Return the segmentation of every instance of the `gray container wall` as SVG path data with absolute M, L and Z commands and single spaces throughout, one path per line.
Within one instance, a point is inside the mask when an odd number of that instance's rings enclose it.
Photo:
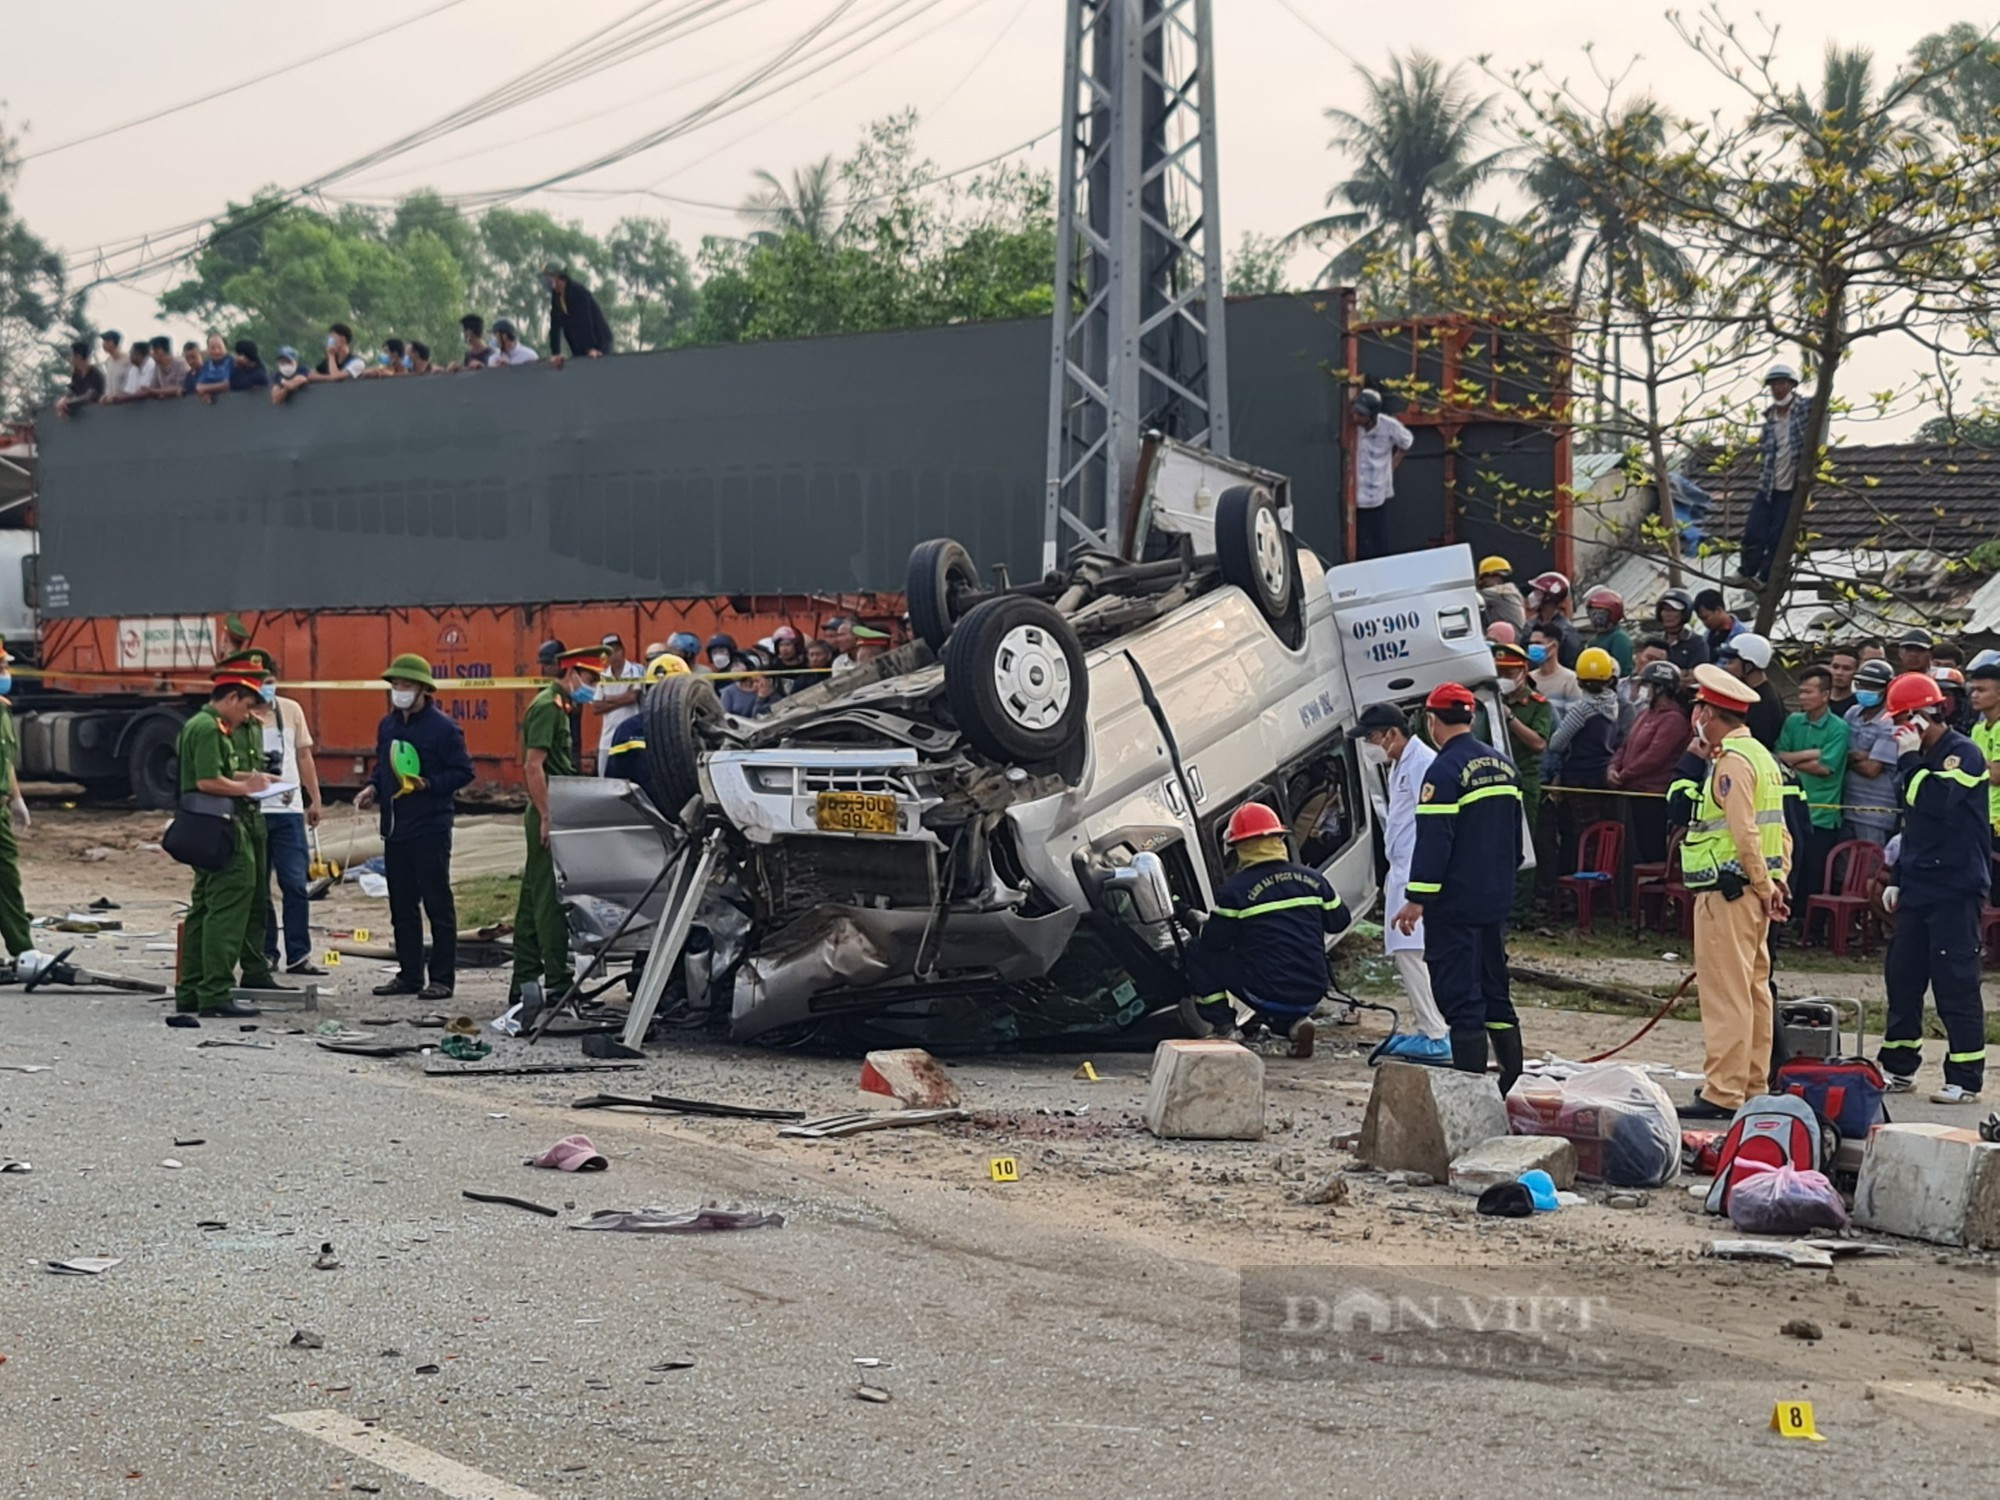
M 1039 572 L 1046 456 L 1048 323 L 1023 321 L 657 353 L 448 377 L 311 387 L 277 410 L 259 393 L 108 409 L 41 423 L 41 574 L 46 612 L 54 616 L 150 615 L 303 608 L 526 604 L 725 594 L 901 590 L 908 549 L 926 536 L 957 536 L 983 564 L 1006 562 L 1017 579 Z M 1337 299 L 1275 296 L 1230 304 L 1230 366 L 1236 454 L 1292 477 L 1301 536 L 1331 557 L 1338 549 L 1339 455 L 1333 426 L 1342 338 Z

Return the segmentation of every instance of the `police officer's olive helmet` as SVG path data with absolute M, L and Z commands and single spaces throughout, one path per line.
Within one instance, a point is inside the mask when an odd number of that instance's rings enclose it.
M 1225 843 L 1232 845 L 1259 838 L 1284 835 L 1286 830 L 1275 811 L 1267 805 L 1260 802 L 1248 802 L 1239 807 L 1231 816 L 1225 831 Z

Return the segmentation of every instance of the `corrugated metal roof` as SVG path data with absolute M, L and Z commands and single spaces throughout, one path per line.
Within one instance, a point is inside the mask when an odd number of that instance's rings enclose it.
M 1808 546 L 1938 551 L 1959 558 L 1981 543 L 2000 537 L 2000 450 L 1941 444 L 1842 444 L 1829 451 L 1823 476 L 1812 487 L 1804 529 Z M 1708 525 L 1717 536 L 1739 536 L 1759 479 L 1759 461 L 1754 446 L 1719 467 L 1697 462 L 1687 472 L 1715 502 Z

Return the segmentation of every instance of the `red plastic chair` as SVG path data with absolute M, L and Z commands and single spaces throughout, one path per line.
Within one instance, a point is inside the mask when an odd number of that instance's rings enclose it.
M 1620 822 L 1600 821 L 1583 828 L 1578 841 L 1578 871 L 1557 878 L 1555 916 L 1561 919 L 1566 896 L 1574 901 L 1578 930 L 1592 932 L 1598 902 L 1607 902 L 1615 912 L 1622 909 L 1621 881 L 1625 830 Z
M 1837 956 L 1848 956 L 1850 941 L 1858 924 L 1861 953 L 1866 954 L 1880 935 L 1880 926 L 1870 893 L 1870 886 L 1883 864 L 1883 848 L 1866 840 L 1849 840 L 1836 844 L 1828 853 L 1822 880 L 1823 893 L 1808 898 L 1802 941 L 1812 944 L 1816 916 L 1827 918 L 1830 947 Z
M 1659 878 L 1640 881 L 1635 892 L 1635 928 L 1640 931 L 1650 927 L 1664 934 L 1667 930 L 1669 908 L 1675 911 L 1682 940 L 1692 940 L 1693 930 L 1694 894 L 1682 879 L 1680 848 L 1676 845 Z

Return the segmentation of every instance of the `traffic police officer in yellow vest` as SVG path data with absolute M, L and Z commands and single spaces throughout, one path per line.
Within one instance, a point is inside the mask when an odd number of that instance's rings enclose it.
M 524 984 L 541 983 L 545 1002 L 554 1003 L 565 995 L 572 979 L 567 926 L 557 891 L 549 840 L 549 777 L 579 775 L 570 709 L 595 700 L 598 682 L 608 667 L 608 653 L 600 644 L 561 651 L 554 661 L 555 680 L 532 700 L 522 725 L 524 778 L 531 803 L 525 815 L 526 856 L 515 920 L 514 945 L 515 959 L 507 1003 L 519 1002 Z
M 1747 712 L 1759 699 L 1756 691 L 1718 667 L 1705 663 L 1692 669 L 1697 691 L 1693 714 L 1697 750 L 1711 761 L 1681 851 L 1684 883 L 1695 892 L 1694 943 L 1705 1051 L 1705 1081 L 1684 1116 L 1728 1119 L 1747 1099 L 1765 1093 L 1774 1026 L 1769 940 L 1771 926 L 1788 916 L 1792 840 L 1786 826 L 1783 776 L 1774 756 L 1748 732 Z

